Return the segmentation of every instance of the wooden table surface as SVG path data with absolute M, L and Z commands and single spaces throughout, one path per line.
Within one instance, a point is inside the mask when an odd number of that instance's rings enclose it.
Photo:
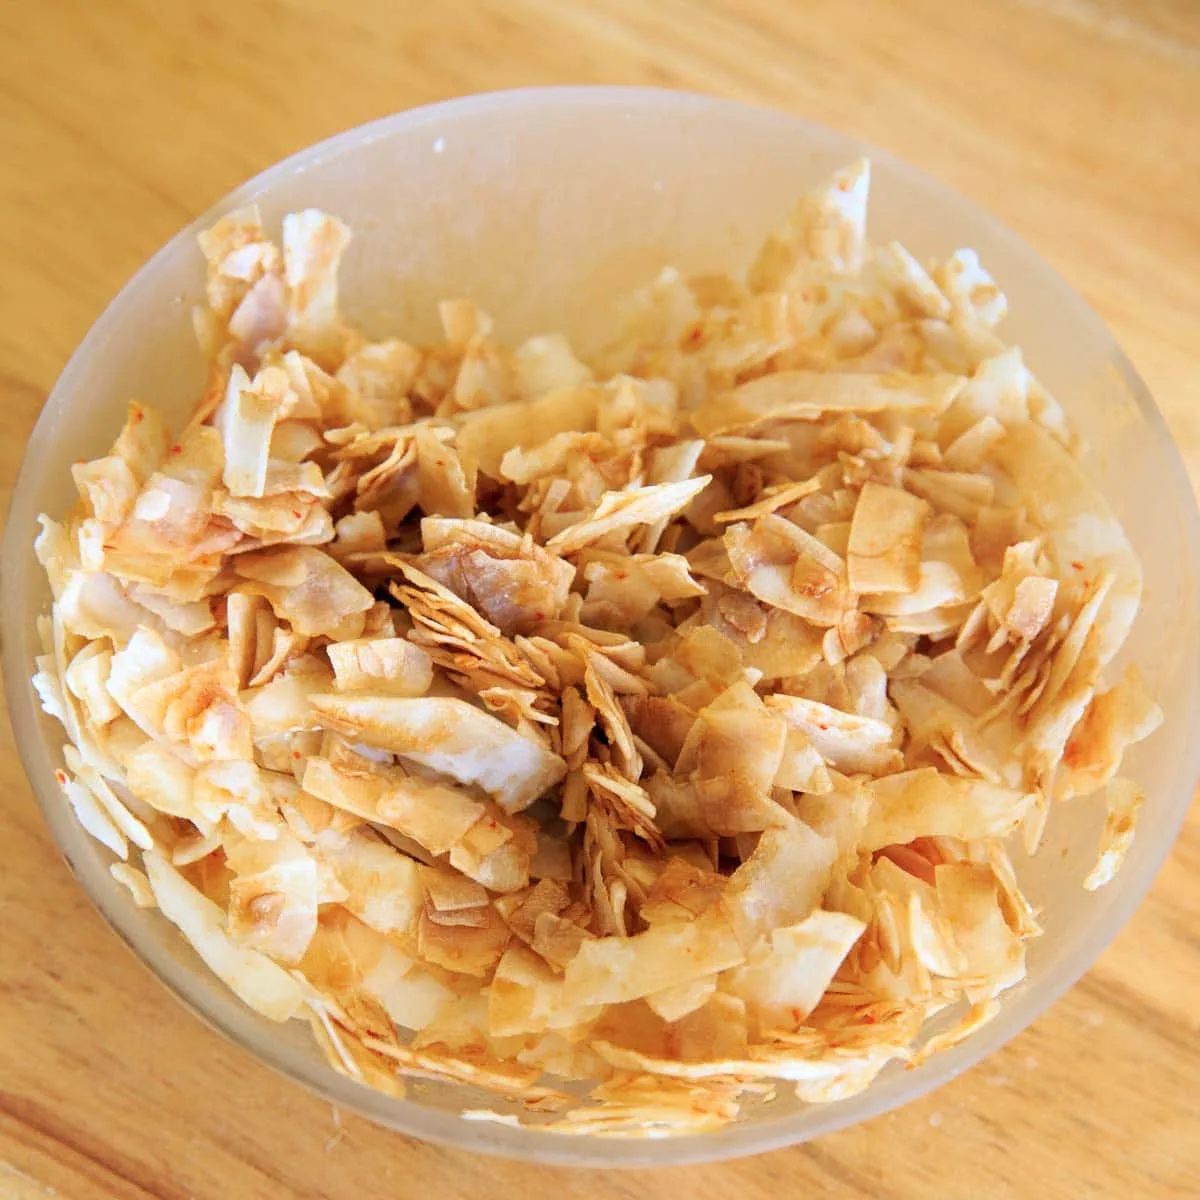
M 1200 487 L 1200 135 L 1200 6 L 1193 0 L 904 0 L 484 0 L 238 0 L 46 0 L 3 6 L 0 40 L 0 504 L 6 504 L 24 443 L 56 373 L 118 286 L 172 233 L 249 174 L 317 139 L 383 114 L 472 91 L 563 82 L 660 84 L 748 99 L 832 123 L 902 155 L 983 204 L 1040 250 L 1106 318 L 1159 399 Z M 989 1061 L 920 1102 L 817 1143 L 725 1165 L 623 1173 L 547 1170 L 424 1145 L 335 1112 L 199 1025 L 118 945 L 67 873 L 40 820 L 3 722 L 0 728 L 0 1198 L 242 1198 L 509 1197 L 536 1190 L 567 1198 L 766 1197 L 1179 1197 L 1200 1195 L 1200 820 L 1193 819 L 1141 911 L 1091 973 L 1055 1008 Z

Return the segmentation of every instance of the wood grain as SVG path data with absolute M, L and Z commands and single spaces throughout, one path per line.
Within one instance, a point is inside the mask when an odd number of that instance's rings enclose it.
M 438 5 L 377 0 L 242 0 L 238 3 L 44 0 L 5 7 L 0 15 L 0 476 L 5 505 L 24 442 L 57 371 L 113 292 L 171 233 L 246 176 L 315 139 L 388 112 L 470 91 L 553 82 L 626 82 L 706 90 L 802 113 L 882 144 L 982 203 L 1041 251 L 1106 318 L 1157 396 L 1200 488 L 1200 371 L 1195 370 L 1200 265 L 1200 8 L 1190 0 L 1026 0 L 1022 3 L 842 0 L 442 0 Z M 1145 905 L 1096 968 L 1035 1026 L 977 1069 L 906 1109 L 810 1145 L 724 1166 L 613 1174 L 533 1168 L 420 1144 L 335 1113 L 212 1034 L 173 1002 L 102 926 L 58 857 L 37 814 L 5 724 L 0 737 L 0 1198 L 271 1200 L 276 1197 L 504 1197 L 534 1190 L 572 1198 L 765 1197 L 1175 1197 L 1194 1196 L 1200 1171 L 1200 890 L 1200 822 L 1194 816 Z

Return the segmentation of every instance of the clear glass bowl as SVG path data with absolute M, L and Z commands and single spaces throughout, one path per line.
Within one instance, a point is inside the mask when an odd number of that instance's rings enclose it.
M 787 115 L 684 93 L 618 88 L 566 88 L 478 96 L 391 116 L 302 151 L 237 189 L 152 257 L 112 302 L 63 370 L 34 431 L 14 495 L 4 548 L 0 618 L 9 709 L 28 776 L 65 859 L 111 926 L 163 982 L 200 1017 L 267 1063 L 331 1101 L 404 1133 L 459 1146 L 548 1162 L 614 1166 L 682 1163 L 743 1155 L 809 1139 L 879 1114 L 938 1085 L 974 1064 L 1037 1017 L 1087 969 L 1138 905 L 1177 835 L 1200 768 L 1200 543 L 1195 503 L 1178 454 L 1147 391 L 1094 313 L 1035 253 L 974 206 L 915 170 L 842 134 Z M 787 1096 L 718 1134 L 662 1140 L 577 1138 L 463 1120 L 461 1108 L 496 1106 L 496 1101 L 452 1086 L 413 1087 L 405 1101 L 376 1094 L 332 1072 L 300 1023 L 279 1027 L 250 1012 L 215 980 L 161 916 L 136 909 L 107 873 L 107 855 L 82 831 L 54 785 L 63 734 L 39 709 L 29 683 L 36 646 L 35 620 L 49 596 L 31 547 L 37 512 L 62 513 L 74 499 L 68 464 L 106 451 L 131 397 L 150 401 L 177 418 L 186 411 L 205 378 L 188 311 L 202 296 L 202 269 L 194 234 L 231 208 L 255 201 L 269 222 L 294 209 L 316 205 L 347 219 L 356 233 L 343 273 L 346 308 L 371 331 L 432 335 L 438 298 L 469 294 L 495 316 L 502 337 L 561 328 L 587 349 L 606 336 L 595 315 L 609 312 L 611 299 L 670 263 L 687 270 L 738 269 L 804 186 L 864 152 L 874 161 L 871 224 L 874 240 L 898 238 L 920 256 L 974 246 L 1010 296 L 1011 314 L 1002 330 L 1061 401 L 1092 448 L 1088 468 L 1114 505 L 1143 560 L 1147 582 L 1144 606 L 1126 650 L 1167 712 L 1166 726 L 1129 756 L 1128 769 L 1149 797 L 1135 846 L 1115 883 L 1093 895 L 1079 886 L 1098 844 L 1099 804 L 1074 803 L 1054 811 L 1044 852 L 1021 869 L 1032 899 L 1045 907 L 1045 936 L 1031 947 L 1027 982 L 1005 996 L 1001 1015 L 972 1039 L 915 1070 L 890 1069 L 863 1095 L 828 1106 L 803 1106 Z

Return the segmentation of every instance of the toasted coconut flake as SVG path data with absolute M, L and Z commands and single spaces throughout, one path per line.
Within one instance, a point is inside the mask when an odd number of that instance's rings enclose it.
M 724 396 L 714 399 L 692 415 L 692 423 L 698 433 L 705 437 L 744 431 L 770 421 L 794 420 L 815 421 L 828 414 L 889 412 L 938 415 L 946 410 L 964 385 L 962 378 L 950 375 L 916 375 L 829 374 L 800 370 L 777 372 L 745 384 Z
M 1090 575 L 1111 574 L 1114 582 L 1104 605 L 1097 654 L 1101 665 L 1108 663 L 1125 639 L 1141 601 L 1142 569 L 1119 522 L 1071 455 L 1048 434 L 1030 424 L 1011 429 L 995 451 L 1000 464 L 1017 486 L 1032 518 L 1047 531 L 1050 550 L 1062 576 L 1070 579 L 1075 572 L 1072 563 L 1081 563 Z
M 1010 928 L 1001 906 L 995 878 L 990 866 L 964 862 L 940 865 L 934 869 L 937 906 L 949 929 L 962 963 L 957 974 L 972 1001 L 992 996 L 1024 978 L 1024 948 L 1020 939 Z
M 874 803 L 862 843 L 864 849 L 873 849 L 896 843 L 903 844 L 925 836 L 950 836 L 965 840 L 1007 836 L 1017 829 L 1038 798 L 1035 793 L 1026 793 L 982 780 L 944 775 L 932 768 L 920 768 L 879 779 L 870 784 Z
M 741 964 L 745 955 L 731 927 L 716 914 L 697 918 L 693 922 L 658 926 L 626 939 L 604 938 L 583 941 L 576 956 L 567 964 L 564 983 L 564 1002 L 570 1005 L 614 1004 L 632 1000 Z
M 145 909 L 157 907 L 156 900 L 145 873 L 123 861 L 110 864 L 109 874 L 129 892 L 131 898 L 137 907 Z
M 159 414 L 153 409 L 137 403 L 132 403 L 128 407 L 126 421 L 111 451 L 112 455 L 121 459 L 128 467 L 139 484 L 144 483 L 157 468 L 167 452 L 170 441 L 168 432 Z
M 264 870 L 237 876 L 230 884 L 228 927 L 230 932 L 241 944 L 264 952 L 280 963 L 297 963 L 302 957 L 317 928 L 318 884 L 317 862 L 305 854 L 281 861 Z
M 469 920 L 436 920 L 428 905 L 423 909 L 418 920 L 417 937 L 417 952 L 423 960 L 452 973 L 483 978 L 490 975 L 500 960 L 511 937 L 509 929 L 494 907 L 486 905 L 477 911 L 479 915 Z
M 602 497 L 590 516 L 572 524 L 546 542 L 547 548 L 563 555 L 568 555 L 615 532 L 621 532 L 639 525 L 653 524 L 684 509 L 710 482 L 712 476 L 702 476 L 677 483 L 666 483 L 620 492 L 609 492 Z
M 756 520 L 753 525 L 735 524 L 727 530 L 724 541 L 734 573 L 741 585 L 764 603 L 796 614 L 815 624 L 826 626 L 836 625 L 852 605 L 844 561 L 815 538 L 793 523 L 775 515 L 767 515 Z
M 360 695 L 324 695 L 309 699 L 322 720 L 331 726 L 465 783 L 478 785 L 493 795 L 506 811 L 520 811 L 561 780 L 565 772 L 564 760 L 510 729 L 506 724 L 461 700 L 428 697 L 419 699 Z
M 944 1032 L 929 1038 L 913 1056 L 910 1065 L 915 1068 L 921 1065 L 932 1056 L 958 1045 L 991 1021 L 1000 1012 L 1000 1003 L 993 998 L 972 1005 L 959 1022 Z
M 564 1010 L 562 1005 L 563 979 L 551 969 L 541 957 L 519 944 L 507 948 L 497 967 L 488 992 L 488 1026 L 493 1037 L 507 1037 L 539 1033 L 557 1026 L 573 1026 L 579 1022 L 579 1009 Z
M 677 771 L 694 764 L 687 811 L 677 803 L 668 806 L 669 826 L 676 836 L 685 832 L 693 836 L 729 836 L 761 830 L 786 820 L 786 814 L 769 794 L 783 760 L 787 734 L 785 723 L 765 709 L 749 685 L 743 682 L 724 691 L 702 710 L 677 761 Z
M 459 452 L 478 464 L 480 470 L 495 478 L 501 478 L 501 461 L 509 450 L 540 443 L 556 434 L 594 429 L 597 407 L 605 392 L 599 387 L 583 385 L 552 391 L 534 400 L 510 403 L 482 409 L 463 416 L 456 441 Z
M 952 305 L 925 269 L 902 245 L 895 241 L 876 249 L 876 262 L 886 278 L 900 296 L 922 316 L 943 319 L 951 315 Z
M 385 935 L 398 935 L 413 932 L 423 902 L 417 863 L 382 840 L 368 833 L 352 831 L 343 839 L 325 841 L 321 848 L 321 856 L 347 894 L 342 904 L 367 925 Z
M 718 979 L 714 976 L 708 976 L 697 980 L 675 985 L 647 997 L 646 1002 L 652 1011 L 666 1022 L 676 1023 L 703 1007 L 715 993 Z
M 144 857 L 148 880 L 158 908 L 166 918 L 176 925 L 205 962 L 244 1002 L 271 1020 L 285 1021 L 297 1014 L 303 1002 L 303 992 L 288 972 L 259 951 L 238 945 L 226 931 L 224 915 L 218 906 L 189 884 L 181 874 L 157 853 L 148 852 Z
M 949 298 L 952 309 L 956 316 L 976 321 L 988 328 L 995 326 L 1007 312 L 1007 301 L 989 273 L 981 266 L 976 252 L 968 249 L 957 250 L 940 268 L 935 269 L 934 276 L 945 296 Z
M 777 928 L 766 935 L 750 954 L 747 963 L 730 974 L 728 986 L 746 1001 L 762 1031 L 794 1028 L 816 1007 L 842 962 L 867 927 L 863 922 L 845 913 L 817 910 L 799 924 Z
M 561 388 L 568 388 L 588 382 L 594 377 L 591 369 L 576 357 L 566 338 L 559 334 L 548 334 L 529 338 L 514 351 L 514 363 L 517 379 L 517 389 L 523 398 L 535 398 Z
M 235 560 L 234 569 L 256 591 L 267 598 L 279 617 L 289 622 L 297 632 L 310 636 L 326 634 L 342 625 L 347 618 L 366 611 L 374 602 L 373 597 L 351 574 L 325 554 L 313 548 L 301 546 L 291 546 L 241 555 Z
M 421 528 L 426 553 L 420 561 L 422 567 L 487 617 L 502 633 L 529 632 L 544 620 L 558 618 L 568 601 L 569 591 L 575 577 L 575 568 L 529 539 L 479 520 L 450 521 L 440 518 L 425 518 Z
M 127 840 L 140 850 L 147 850 L 154 847 L 155 840 L 147 824 L 132 811 L 126 801 L 118 797 L 109 783 L 94 766 L 86 762 L 73 746 L 64 746 L 64 759 L 69 769 L 75 773 L 77 782 L 90 792 L 103 818 L 107 818 L 116 832 L 118 841 Z M 125 852 L 118 850 L 123 858 Z
M 1071 734 L 1064 753 L 1063 769 L 1055 783 L 1059 795 L 1088 794 L 1111 780 L 1119 768 L 1126 748 L 1150 735 L 1163 721 L 1163 712 L 1145 691 L 1136 670 L 1131 668 L 1124 679 L 1112 688 L 1095 696 Z
M 784 751 L 774 782 L 774 786 L 812 794 L 823 794 L 831 791 L 832 783 L 824 758 L 799 727 L 788 726 Z
M 59 784 L 81 826 L 95 839 L 123 860 L 127 857 L 128 847 L 125 838 L 111 816 L 88 789 L 75 780 L 63 779 Z
M 868 482 L 861 491 L 850 529 L 847 562 L 850 586 L 858 592 L 913 592 L 920 581 L 921 541 L 930 506 L 901 489 Z
M 433 678 L 433 664 L 428 654 L 420 647 L 402 638 L 370 638 L 336 643 L 326 649 L 335 674 L 335 685 L 339 691 L 380 691 L 409 697 L 424 695 L 430 688 Z
M 649 613 L 660 601 L 677 602 L 703 596 L 705 587 L 692 577 L 687 559 L 675 554 L 646 555 L 620 555 L 607 552 L 585 551 L 581 556 L 584 578 L 589 585 L 581 613 L 583 622 L 605 628 L 630 628 Z
M 1097 890 L 1110 882 L 1120 868 L 1132 844 L 1137 819 L 1144 801 L 1144 796 L 1136 784 L 1127 779 L 1117 778 L 1109 782 L 1106 789 L 1107 813 L 1101 839 L 1099 857 L 1083 883 L 1089 891 Z
M 456 1082 L 501 1093 L 505 1096 L 533 1103 L 557 1100 L 562 1096 L 551 1089 L 534 1086 L 539 1073 L 538 1068 L 527 1068 L 482 1054 L 466 1057 L 440 1051 L 436 1047 L 414 1050 L 368 1037 L 363 1040 L 367 1047 L 395 1061 L 400 1072 L 414 1077 Z
M 139 491 L 140 481 L 124 459 L 114 454 L 88 463 L 77 463 L 72 466 L 72 475 L 82 501 L 95 519 L 108 528 L 116 528 L 129 516 Z
M 841 711 L 828 705 L 798 697 L 779 694 L 768 698 L 768 706 L 784 718 L 788 725 L 800 731 L 828 765 L 842 772 L 866 772 L 872 774 L 882 774 L 902 766 L 903 759 L 893 745 L 894 734 L 890 725 L 883 721 Z
M 314 756 L 306 760 L 301 786 L 307 793 L 374 823 L 392 828 L 410 838 L 436 856 L 449 852 L 485 814 L 484 806 L 452 787 L 389 770 L 356 775 L 340 771 L 327 759 Z
M 736 521 L 750 521 L 762 516 L 768 515 L 790 505 L 803 498 L 820 490 L 820 481 L 815 479 L 773 486 L 765 489 L 758 500 L 753 504 L 743 508 L 714 513 L 713 520 L 720 523 L 726 523 Z
M 837 853 L 837 846 L 831 839 L 822 837 L 801 821 L 793 819 L 784 825 L 765 830 L 751 855 L 733 875 L 722 901 L 722 907 L 744 946 L 753 946 L 759 937 L 773 929 L 798 923 L 810 915 L 824 893 Z
M 218 317 L 228 320 L 237 305 L 254 284 L 265 276 L 279 273 L 281 265 L 279 250 L 266 239 L 257 206 L 248 206 L 228 214 L 198 236 L 197 241 L 208 264 L 207 295 L 210 307 Z
M 838 173 L 825 185 L 805 193 L 783 226 L 767 238 L 748 274 L 749 285 L 759 291 L 773 290 L 785 283 L 793 272 L 811 262 L 850 274 L 861 266 L 866 249 L 866 213 L 870 174 L 868 160 L 860 159 Z
M 348 227 L 326 214 L 311 209 L 284 217 L 282 246 L 286 281 L 289 291 L 288 336 L 295 347 L 321 361 L 335 354 L 341 344 L 342 336 L 338 312 L 337 270 L 351 236 Z
M 231 372 L 225 400 L 220 413 L 224 454 L 223 483 L 232 495 L 258 497 L 264 496 L 272 437 L 277 419 L 280 398 L 264 388 L 253 388 L 244 368 L 236 364 Z

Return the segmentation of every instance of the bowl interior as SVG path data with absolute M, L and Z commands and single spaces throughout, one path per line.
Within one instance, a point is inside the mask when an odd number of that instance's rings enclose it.
M 472 98 L 388 118 L 305 151 L 247 184 L 164 248 L 127 286 L 92 330 L 60 378 L 32 438 L 12 506 L 3 559 L 4 663 L 10 710 L 29 776 L 59 845 L 80 881 L 125 942 L 199 1015 L 283 1071 L 342 1105 L 417 1136 L 548 1161 L 604 1164 L 667 1163 L 738 1155 L 808 1138 L 881 1112 L 960 1072 L 1033 1019 L 1084 971 L 1140 900 L 1175 836 L 1196 780 L 1200 633 L 1196 512 L 1190 488 L 1160 416 L 1098 319 L 1040 259 L 971 204 L 913 170 L 841 134 L 788 116 L 682 93 L 600 88 L 535 90 Z M 135 910 L 107 873 L 108 856 L 85 835 L 57 794 L 52 772 L 60 761 L 61 730 L 38 711 L 28 680 L 37 648 L 34 625 L 49 596 L 31 549 L 36 512 L 61 513 L 74 499 L 68 464 L 105 451 L 131 398 L 149 401 L 179 420 L 202 385 L 204 366 L 192 334 L 188 310 L 202 298 L 203 275 L 193 233 L 222 212 L 254 200 L 273 227 L 287 211 L 315 205 L 343 217 L 356 232 L 343 272 L 344 308 L 370 331 L 420 339 L 435 332 L 437 299 L 470 295 L 495 317 L 502 337 L 563 329 L 586 350 L 603 341 L 613 298 L 670 263 L 686 270 L 737 270 L 803 187 L 863 152 L 873 157 L 872 239 L 899 239 L 920 257 L 972 245 L 1009 295 L 1011 314 L 1001 330 L 1064 405 L 1092 449 L 1087 466 L 1118 512 L 1145 565 L 1147 595 L 1124 658 L 1137 664 L 1168 715 L 1164 728 L 1126 760 L 1148 797 L 1140 834 L 1118 880 L 1096 895 L 1079 886 L 1093 859 L 1101 820 L 1098 804 L 1075 803 L 1053 813 L 1044 853 L 1020 870 L 1034 901 L 1045 908 L 1046 936 L 1032 947 L 1027 981 L 1007 997 L 1000 1017 L 968 1043 L 911 1072 L 887 1072 L 866 1094 L 837 1104 L 805 1108 L 785 1095 L 744 1123 L 717 1134 L 652 1142 L 576 1139 L 460 1119 L 462 1107 L 504 1108 L 493 1099 L 435 1085 L 412 1089 L 406 1102 L 376 1095 L 332 1073 L 300 1024 L 278 1027 L 248 1011 L 215 981 L 161 917 Z

